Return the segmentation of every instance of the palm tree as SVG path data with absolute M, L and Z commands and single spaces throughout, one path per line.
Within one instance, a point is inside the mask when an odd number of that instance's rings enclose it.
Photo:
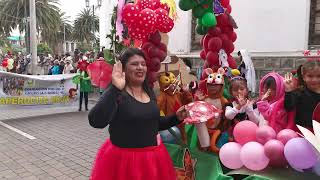
M 41 31 L 41 37 L 48 43 L 51 48 L 55 49 L 55 46 L 59 45 L 66 40 L 71 40 L 72 38 L 72 34 L 73 28 L 69 20 L 67 19 L 70 17 L 66 17 L 64 12 L 59 14 L 61 15 L 60 16 L 61 20 L 58 25 L 57 29 L 45 29 Z
M 29 0 L 0 0 L 0 25 L 1 23 L 0 32 L 1 32 L 7 35 L 14 29 L 19 28 L 20 32 L 26 32 L 26 22 L 27 22 L 25 17 L 29 14 Z M 41 31 L 52 32 L 59 31 L 61 23 L 61 15 L 59 7 L 57 6 L 59 0 L 36 0 L 36 17 L 38 33 L 43 32 Z M 55 34 L 49 34 L 45 37 L 53 36 Z M 44 39 L 44 41 L 48 41 L 50 39 Z
M 99 20 L 97 16 L 92 13 L 91 9 L 84 9 L 78 15 L 74 23 L 73 39 L 78 41 L 79 42 L 84 42 L 89 43 L 94 42 L 96 38 L 95 35 L 95 31 L 96 33 L 99 29 Z

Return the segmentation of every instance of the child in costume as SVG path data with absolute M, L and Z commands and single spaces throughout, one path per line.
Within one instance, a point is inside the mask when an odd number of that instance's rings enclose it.
M 265 120 L 261 117 L 259 112 L 257 108 L 257 105 L 248 99 L 249 91 L 247 85 L 246 79 L 242 77 L 238 76 L 231 79 L 230 86 L 230 92 L 234 99 L 233 99 L 232 103 L 228 104 L 226 107 L 225 114 L 226 118 L 233 121 L 232 123 L 232 127 L 238 122 L 245 120 L 248 120 L 258 124 Z
M 88 62 L 84 60 L 80 60 L 77 67 L 78 69 L 77 71 L 78 75 L 76 76 L 75 77 L 79 79 L 77 83 L 78 84 L 80 85 L 80 94 L 79 107 L 78 111 L 81 111 L 82 109 L 82 101 L 84 97 L 85 103 L 85 110 L 88 111 L 88 94 L 93 91 L 93 88 L 91 84 L 90 77 L 87 72 L 87 67 L 89 64 Z
M 181 88 L 181 91 L 178 91 L 178 87 L 180 82 L 172 72 L 163 72 L 165 73 L 161 73 L 159 78 L 160 92 L 159 96 L 157 98 L 157 103 L 161 111 L 166 115 L 174 114 L 180 107 L 189 103 L 193 101 L 193 98 L 191 93 L 183 88 Z M 181 134 L 183 141 L 186 141 L 186 135 L 184 127 L 184 124 L 179 124 L 178 127 L 181 133 Z
M 225 72 L 223 68 L 219 68 L 215 74 L 211 68 L 206 68 L 203 74 L 204 81 L 203 79 L 199 85 L 199 90 L 196 94 L 196 100 L 199 100 L 207 102 L 213 105 L 224 112 L 225 106 L 228 102 L 226 98 L 223 97 L 224 83 L 224 74 Z M 224 117 L 215 117 L 214 119 L 208 120 L 205 125 L 201 123 L 196 125 L 200 144 L 202 150 L 216 152 L 216 154 L 219 150 L 219 147 L 217 146 L 217 142 L 221 134 L 224 130 L 225 123 L 224 122 Z
M 312 129 L 312 120 L 316 120 L 316 121 L 320 122 L 320 66 L 320 62 L 317 58 L 316 60 L 309 60 L 301 66 L 301 72 L 297 74 L 300 76 L 302 88 L 297 88 L 295 84 L 291 73 L 286 74 L 284 82 L 285 89 L 285 93 L 284 106 L 287 111 L 296 110 L 295 123 L 308 129 Z
M 283 82 L 284 78 L 279 74 L 275 72 L 271 72 L 266 75 L 261 79 L 259 88 L 261 99 L 257 103 L 258 110 L 269 123 L 269 124 L 277 133 L 283 129 L 294 129 L 295 124 L 294 121 L 294 115 L 292 111 L 287 113 L 284 107 L 284 84 Z

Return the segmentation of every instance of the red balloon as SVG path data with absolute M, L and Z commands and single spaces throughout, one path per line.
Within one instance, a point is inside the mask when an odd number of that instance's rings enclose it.
M 167 47 L 164 43 L 160 43 L 159 46 L 159 47 L 162 51 L 167 52 Z
M 228 41 L 223 41 L 223 46 L 222 46 L 225 50 L 226 53 L 229 54 L 233 52 L 234 50 L 234 46 L 232 41 L 230 40 L 226 40 Z
M 163 26 L 167 21 L 168 17 L 169 19 L 167 11 L 163 10 L 165 9 L 159 8 L 154 11 L 156 14 L 156 26 L 158 30 L 159 28 L 159 27 Z
M 158 53 L 159 53 L 158 56 L 160 60 L 160 62 L 164 61 L 167 56 L 167 52 L 165 51 L 159 50 Z
M 150 42 L 146 42 L 142 45 L 142 49 L 146 51 L 148 51 L 149 48 L 155 46 Z
M 227 34 L 221 34 L 220 37 L 223 42 L 225 41 L 229 41 L 229 38 Z
M 219 57 L 218 53 L 210 51 L 207 53 L 206 59 L 208 63 L 208 65 L 212 66 L 215 65 L 219 64 Z
M 161 2 L 159 1 L 161 0 L 152 0 L 152 8 L 150 9 L 155 10 L 160 7 Z
M 147 53 L 144 51 L 143 50 L 145 58 L 147 67 L 149 67 L 151 63 L 151 60 Z
M 233 32 L 233 27 L 231 26 L 224 26 L 220 29 L 222 29 L 222 33 L 226 33 L 227 34 Z
M 221 29 L 218 27 L 213 27 L 209 28 L 208 32 L 210 35 L 216 37 L 214 36 L 219 36 L 221 33 Z
M 230 2 L 230 0 L 221 0 L 220 2 L 222 6 L 226 8 L 229 4 Z
M 206 54 L 204 50 L 203 49 L 200 53 L 200 55 L 201 59 L 206 60 Z
M 148 34 L 152 32 L 154 32 L 155 28 L 156 20 L 156 13 L 154 13 L 154 11 L 148 8 L 147 8 L 143 10 L 142 10 L 139 15 L 139 24 L 140 28 L 145 30 L 146 32 L 146 34 Z
M 150 8 L 150 10 L 153 6 L 153 1 L 151 0 L 138 0 L 136 4 L 138 5 L 140 9 Z
M 155 71 L 155 72 L 159 71 L 161 67 L 161 63 L 159 58 L 157 57 L 152 57 L 154 58 L 150 59 L 150 66 L 149 67 L 150 71 Z
M 232 10 L 232 9 L 231 5 L 228 5 L 227 8 L 228 13 L 231 14 Z
M 214 52 L 217 52 L 221 49 L 222 45 L 222 40 L 218 37 L 214 37 L 210 39 L 208 43 L 208 49 Z
M 159 49 L 157 47 L 153 46 L 148 49 L 148 54 L 150 57 L 151 58 L 155 57 L 159 57 Z
M 205 61 L 203 67 L 203 69 L 210 68 L 210 66 L 207 61 Z
M 237 38 L 237 36 L 236 32 L 232 31 L 234 32 L 229 33 L 228 35 L 229 39 L 233 42 L 235 42 Z
M 161 43 L 161 36 L 159 32 L 158 31 L 154 32 L 156 33 L 150 34 L 149 39 L 153 44 L 158 45 Z
M 165 24 L 161 27 L 159 27 L 159 31 L 164 32 L 162 33 L 167 33 L 171 31 L 173 29 L 174 25 L 174 23 L 172 19 L 171 18 L 167 18 L 167 20 Z
M 158 77 L 158 73 L 153 71 L 149 71 L 148 75 L 147 73 L 149 83 L 152 85 L 153 83 L 157 81 Z
M 236 69 L 237 68 L 237 64 L 235 60 L 232 56 L 229 56 L 227 60 L 230 68 L 232 69 Z
M 226 14 L 222 14 L 222 15 L 215 17 L 217 18 L 217 22 L 219 26 L 225 26 L 231 24 L 229 22 L 229 18 Z
M 170 9 L 167 4 L 163 4 L 161 3 L 159 7 L 163 9 L 168 13 L 169 13 Z
M 122 16 L 124 22 L 128 25 L 132 24 L 137 17 L 139 12 L 139 10 L 137 6 L 136 7 L 133 3 L 129 3 L 127 4 L 123 7 Z
M 204 47 L 204 49 L 207 53 L 209 51 L 208 46 L 209 40 L 213 37 L 208 34 L 206 34 L 203 41 L 202 47 Z

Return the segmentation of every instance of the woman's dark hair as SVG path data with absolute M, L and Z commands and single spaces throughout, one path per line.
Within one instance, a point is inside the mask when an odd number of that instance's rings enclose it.
M 145 56 L 142 50 L 141 50 L 137 48 L 127 48 L 120 54 L 119 59 L 123 66 L 123 70 L 125 68 L 130 58 L 136 55 L 141 57 L 146 60 Z M 142 85 L 143 87 L 143 88 L 150 97 L 152 100 L 156 99 L 155 95 L 152 88 L 149 86 L 148 82 L 148 78 L 147 75 Z
M 263 84 L 264 84 L 264 85 L 267 89 L 272 88 L 270 89 L 275 89 L 276 87 L 276 83 L 275 79 L 271 76 L 270 76 L 266 78 Z
M 130 58 L 136 55 L 143 57 L 145 59 L 146 59 L 144 54 L 143 51 L 139 50 L 141 49 L 135 48 L 128 48 L 124 50 L 123 50 L 121 54 L 120 55 L 119 59 L 123 66 L 124 68 L 128 62 Z

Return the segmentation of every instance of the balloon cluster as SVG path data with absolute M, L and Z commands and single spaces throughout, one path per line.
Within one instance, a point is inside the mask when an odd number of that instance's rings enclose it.
M 263 126 L 259 127 L 251 121 L 242 121 L 235 126 L 233 133 L 236 142 L 230 142 L 226 144 L 220 149 L 219 156 L 222 164 L 231 169 L 238 169 L 244 166 L 249 169 L 255 171 L 259 171 L 264 169 L 269 165 L 275 167 L 284 167 L 287 163 L 296 170 L 301 171 L 312 167 L 316 165 L 317 155 L 313 149 L 312 145 L 308 141 L 303 138 L 300 138 L 295 131 L 288 129 L 281 130 L 278 134 L 269 126 Z
M 171 31 L 174 25 L 174 21 L 168 16 L 169 10 L 168 6 L 166 4 L 162 4 L 159 0 L 138 0 L 136 4 L 130 3 L 126 4 L 123 9 L 122 14 L 123 20 L 128 28 L 128 32 L 131 39 L 138 40 L 146 41 L 149 35 L 153 33 L 157 30 L 164 33 L 167 33 Z
M 4 58 L 1 64 L 1 65 L 3 68 L 1 69 L 9 70 L 9 71 L 13 69 L 14 67 L 14 60 L 10 58 L 11 59 L 6 58 L 5 59 Z
M 146 42 L 145 41 L 142 45 L 142 51 L 144 52 L 148 69 L 148 71 L 147 75 L 150 85 L 157 81 L 157 72 L 160 70 L 161 66 L 161 62 L 164 61 L 167 56 L 167 46 L 163 43 L 161 43 L 161 36 L 158 30 L 154 33 L 150 35 Z
M 202 58 L 205 62 L 205 68 L 211 68 L 215 69 L 219 67 L 229 67 L 233 69 L 235 69 L 237 66 L 235 59 L 231 56 L 231 54 L 234 50 L 234 46 L 233 42 L 236 40 L 237 36 L 232 27 L 226 28 L 222 28 L 218 26 L 217 27 L 211 28 L 207 31 L 209 33 L 202 37 L 201 41 L 200 42 L 203 49 L 200 54 L 201 60 Z M 225 15 L 221 15 L 221 17 L 223 16 Z
M 237 38 L 237 34 L 233 31 L 237 26 L 235 22 L 230 14 L 232 10 L 230 4 L 230 0 L 207 0 L 203 1 L 185 0 L 179 0 L 179 6 L 181 9 L 186 11 L 192 9 L 194 17 L 198 18 L 198 23 L 196 28 L 196 32 L 201 35 L 204 35 L 201 40 L 200 44 L 203 49 L 200 54 L 201 59 L 205 60 L 204 68 L 211 68 L 215 70 L 220 67 L 229 67 L 234 70 L 237 66 L 236 62 L 230 54 L 234 51 L 234 46 L 233 42 L 235 42 Z
M 214 10 L 213 0 L 196 1 L 194 0 L 180 0 L 179 2 L 179 6 L 181 10 L 185 11 L 192 10 L 193 16 L 197 18 L 197 25 L 196 30 L 198 34 L 203 35 L 208 31 L 208 28 L 216 26 L 217 22 Z

